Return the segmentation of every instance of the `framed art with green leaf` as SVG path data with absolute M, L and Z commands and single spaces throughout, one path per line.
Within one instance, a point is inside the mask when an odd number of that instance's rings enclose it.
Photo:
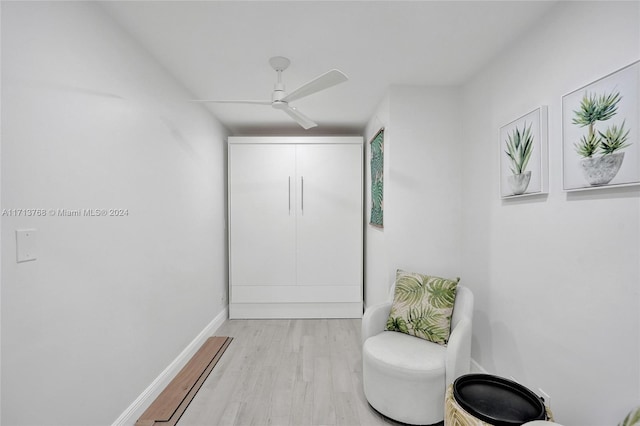
M 547 106 L 541 106 L 536 109 L 501 127 L 500 132 L 500 194 L 502 199 L 548 193 L 548 188 Z
M 377 227 L 383 228 L 383 214 L 384 208 L 383 197 L 384 193 L 383 188 L 384 149 L 384 128 L 381 128 L 375 135 L 370 142 L 371 152 L 371 162 L 370 166 L 371 174 L 371 203 L 370 224 Z
M 640 60 L 565 95 L 562 99 L 562 175 L 563 189 L 567 191 L 586 190 L 605 187 L 640 185 L 640 142 L 638 137 L 640 116 Z

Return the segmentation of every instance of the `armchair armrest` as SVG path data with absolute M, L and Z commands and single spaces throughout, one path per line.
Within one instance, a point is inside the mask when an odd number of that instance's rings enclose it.
M 471 348 L 472 326 L 469 318 L 462 318 L 452 331 L 447 345 L 446 358 L 446 387 L 461 375 L 466 374 L 470 371 L 470 363 L 471 359 L 470 354 Z
M 373 306 L 366 309 L 362 319 L 362 331 L 361 335 L 363 344 L 368 338 L 380 333 L 380 332 L 384 331 L 389 314 L 391 310 L 392 302 L 384 302 Z

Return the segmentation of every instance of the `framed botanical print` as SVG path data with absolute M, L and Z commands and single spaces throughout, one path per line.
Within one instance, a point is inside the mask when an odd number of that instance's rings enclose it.
M 548 158 L 547 135 L 547 106 L 542 106 L 505 125 L 500 128 L 500 194 L 502 199 L 548 193 Z
M 563 187 L 564 191 L 585 190 L 606 187 L 635 185 L 640 184 L 640 60 L 565 95 L 562 99 L 562 173 Z
M 384 194 L 383 187 L 384 151 L 384 128 L 381 128 L 372 139 L 370 142 L 371 152 L 371 162 L 370 166 L 371 172 L 371 203 L 370 224 L 377 227 L 383 228 L 383 215 L 384 207 L 383 198 Z

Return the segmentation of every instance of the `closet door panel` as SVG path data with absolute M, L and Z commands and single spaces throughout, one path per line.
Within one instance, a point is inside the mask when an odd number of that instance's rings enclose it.
M 229 238 L 230 276 L 233 286 L 254 285 L 295 285 L 295 145 L 263 144 L 229 144 L 229 208 L 230 234 Z M 233 288 L 230 296 L 233 303 Z
M 297 279 L 298 285 L 310 286 L 314 285 L 345 286 L 362 285 L 362 146 L 353 144 L 306 144 L 297 146 L 297 196 L 299 200 L 297 204 Z

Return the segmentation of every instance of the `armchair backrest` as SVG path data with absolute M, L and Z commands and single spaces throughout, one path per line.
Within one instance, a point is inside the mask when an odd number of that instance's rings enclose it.
M 470 321 L 472 320 L 474 300 L 473 293 L 467 288 L 458 284 L 456 296 L 453 313 L 451 323 L 451 329 L 453 330 L 461 319 L 467 317 Z

